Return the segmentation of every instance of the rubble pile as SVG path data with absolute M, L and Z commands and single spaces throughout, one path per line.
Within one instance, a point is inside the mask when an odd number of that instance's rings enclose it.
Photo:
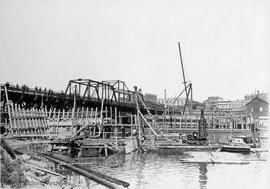
M 71 189 L 76 187 L 68 181 L 67 181 L 66 177 L 62 175 L 52 171 L 48 169 L 48 163 L 36 160 L 35 160 L 29 156 L 24 154 L 16 157 L 16 159 L 12 159 L 11 157 L 1 145 L 1 188 L 23 188 L 28 189 L 33 188 L 52 188 L 59 189 L 57 188 L 66 189 Z

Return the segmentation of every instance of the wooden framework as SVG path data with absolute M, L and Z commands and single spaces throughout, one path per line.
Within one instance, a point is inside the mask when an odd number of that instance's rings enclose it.
M 211 115 L 207 115 L 206 117 L 205 115 L 206 121 L 206 128 L 209 130 L 250 130 L 253 123 L 248 115 L 235 116 L 231 116 L 225 115 L 226 116 Z M 178 129 L 179 131 L 184 130 L 197 130 L 199 125 L 199 121 L 200 119 L 199 115 L 190 115 L 174 116 L 170 116 L 166 115 L 168 116 L 155 116 L 154 118 L 154 122 L 155 124 L 153 126 L 155 130 L 159 130 L 161 129 L 164 131 L 173 130 Z M 153 119 L 152 117 L 147 117 L 148 122 L 149 121 Z

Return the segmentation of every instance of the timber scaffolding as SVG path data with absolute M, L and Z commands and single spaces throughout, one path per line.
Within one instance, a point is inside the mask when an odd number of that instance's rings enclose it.
M 22 138 L 34 138 L 38 137 L 40 138 L 44 137 L 48 139 L 49 138 L 66 138 L 70 137 L 75 136 L 84 130 L 89 129 L 87 134 L 91 137 L 100 138 L 106 138 L 107 135 L 115 132 L 108 131 L 107 127 L 119 128 L 118 134 L 121 129 L 118 127 L 134 127 L 137 125 L 136 120 L 136 116 L 132 114 L 129 114 L 118 111 L 117 107 L 104 107 L 104 109 L 96 108 L 86 108 L 82 107 L 75 110 L 68 111 L 62 110 L 58 110 L 51 108 L 48 112 L 46 108 L 40 110 L 33 108 L 29 109 L 21 108 L 18 104 L 14 104 L 10 102 L 6 104 L 5 111 L 2 112 L 7 116 L 1 116 L 1 121 L 6 127 L 8 136 Z M 103 130 L 101 134 L 101 129 L 105 129 Z
M 251 128 L 254 124 L 251 117 L 248 115 L 222 115 L 210 114 L 205 116 L 206 122 L 206 128 L 209 130 L 223 130 L 221 129 L 228 130 L 250 130 Z M 170 129 L 189 130 L 197 130 L 199 125 L 200 116 L 198 115 L 181 115 L 161 116 L 157 115 L 153 118 L 147 116 L 145 117 L 149 120 L 147 121 L 154 120 L 153 128 L 157 129 L 161 129 L 165 130 L 169 132 Z

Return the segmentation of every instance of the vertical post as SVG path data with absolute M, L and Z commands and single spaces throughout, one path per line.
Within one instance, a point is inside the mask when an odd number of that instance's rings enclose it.
M 119 124 L 122 124 L 121 112 L 119 110 Z
M 13 134 L 13 132 L 12 125 L 13 127 L 12 122 L 11 113 L 9 101 L 7 88 L 5 85 L 4 87 L 6 98 L 7 104 L 9 117 L 10 125 L 12 136 Z
M 70 116 L 70 111 L 68 111 L 67 110 L 66 119 L 69 120 Z
M 105 156 L 108 157 L 107 145 L 106 147 L 105 145 Z
M 241 115 L 240 119 L 241 117 L 241 129 L 243 129 L 243 117 Z
M 65 109 L 63 109 L 62 114 L 62 120 L 66 119 L 65 118 Z
M 135 128 L 137 128 L 138 120 L 137 116 L 139 115 L 135 114 L 134 116 L 135 120 L 134 119 L 135 125 L 134 129 Z M 133 133 L 132 135 L 133 129 L 131 132 L 131 136 L 133 137 Z
M 113 115 L 112 111 L 113 113 L 112 108 L 112 106 L 110 106 L 110 119 L 111 117 L 110 122 L 112 124 Z
M 51 117 L 52 109 L 50 108 L 48 117 L 50 120 Z
M 60 113 L 60 109 L 58 110 L 57 123 L 56 132 L 59 133 L 58 131 L 59 127 Z
M 76 117 L 76 122 L 78 122 L 79 118 L 79 116 L 80 108 L 77 108 Z
M 100 124 L 104 123 L 103 122 L 103 109 L 104 103 L 104 99 L 102 99 L 102 101 L 100 113 Z
M 117 83 L 118 91 L 118 102 L 122 102 L 119 100 L 121 99 L 120 92 L 120 86 L 118 85 L 120 85 L 118 81 L 117 80 L 118 84 Z
M 248 122 L 246 114 L 245 117 L 245 129 L 248 129 Z
M 94 136 L 96 132 L 96 128 L 97 118 L 97 107 L 95 110 L 94 123 L 95 127 L 94 125 L 94 132 L 93 130 Z
M 115 127 L 117 124 L 117 107 L 115 107 Z
M 117 149 L 118 149 L 118 129 L 119 128 L 115 127 L 115 140 L 117 141 L 115 141 Z
M 106 113 L 105 112 L 106 122 L 108 119 L 108 110 L 106 105 L 105 109 Z
M 81 112 L 80 119 L 81 117 L 81 123 L 83 121 L 84 113 L 84 107 L 82 107 Z
M 89 108 L 87 106 L 86 111 L 86 117 L 85 117 L 88 122 L 89 118 Z
M 76 97 L 77 89 L 77 85 L 75 85 L 74 96 L 73 102 L 72 115 L 72 127 L 71 125 L 72 135 L 73 135 L 77 132 L 75 131 L 74 130 L 75 118 L 76 104 Z M 70 89 L 71 91 L 71 86 Z
M 218 125 L 218 129 L 222 128 L 220 127 L 221 123 L 221 116 L 218 116 L 218 122 L 219 120 Z
M 140 118 L 138 113 L 138 135 L 139 133 L 138 141 L 138 145 L 140 148 L 141 144 L 141 131 Z M 137 111 L 140 112 L 140 110 Z M 143 124 L 143 123 L 142 122 L 142 124 Z
M 138 142 L 138 146 L 141 146 L 141 133 L 140 124 L 140 120 L 139 115 L 140 117 L 140 111 L 138 103 L 138 97 L 137 88 L 138 87 L 134 86 L 135 93 L 136 93 L 135 97 L 137 112 L 137 124 L 139 137 Z
M 90 115 L 90 124 L 94 123 L 93 122 L 93 108 L 91 106 Z

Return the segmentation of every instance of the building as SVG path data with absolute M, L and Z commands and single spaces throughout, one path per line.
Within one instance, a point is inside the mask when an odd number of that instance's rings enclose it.
M 157 96 L 158 95 L 154 94 L 145 93 L 144 98 L 145 101 L 156 103 L 158 102 L 157 97 Z
M 254 120 L 259 120 L 260 117 L 263 117 L 268 116 L 269 111 L 268 109 L 269 107 L 268 102 L 268 98 L 264 98 L 263 100 L 263 96 L 257 95 L 256 97 L 251 100 L 251 101 L 246 104 L 246 113 L 251 115 Z
M 232 110 L 244 108 L 242 107 L 246 107 L 244 106 L 251 100 L 245 100 L 247 99 L 243 100 L 236 100 L 232 101 Z
M 230 100 L 226 101 L 217 101 L 216 104 L 216 108 L 219 110 L 227 111 L 231 111 L 232 109 L 232 101 L 228 101 Z
M 157 99 L 158 103 L 162 104 L 166 105 L 165 104 L 169 106 L 184 106 L 186 101 L 186 98 L 178 98 L 176 101 L 175 98 L 165 98 L 167 99 L 163 98 L 159 98 Z
M 210 98 L 209 96 L 207 100 L 211 103 L 212 102 L 216 102 L 223 101 L 223 98 L 222 97 L 214 96 L 210 96 Z
M 217 109 L 217 103 L 224 100 L 223 99 L 223 98 L 216 96 L 209 96 L 211 97 L 207 97 L 209 98 L 203 102 L 205 105 L 206 110 L 212 110 L 210 111 L 215 110 Z
M 258 90 L 259 91 L 255 91 L 255 93 L 247 95 L 244 96 L 244 100 L 248 102 L 252 100 L 253 99 L 258 96 L 260 98 L 264 100 L 268 101 L 269 94 L 265 92 L 261 92 Z
M 256 95 L 255 93 L 253 94 L 245 95 L 244 98 L 246 101 L 250 101 L 257 96 Z

